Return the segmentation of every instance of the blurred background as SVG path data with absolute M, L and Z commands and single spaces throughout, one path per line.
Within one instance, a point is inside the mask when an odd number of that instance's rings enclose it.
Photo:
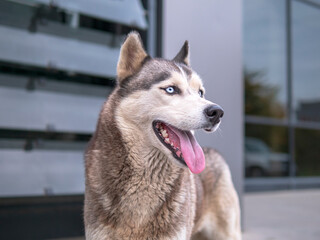
M 314 0 L 183 0 L 0 0 L 0 239 L 82 239 L 84 232 L 82 213 L 84 186 L 84 167 L 83 152 L 94 130 L 101 106 L 115 85 L 116 67 L 120 47 L 127 33 L 134 29 L 140 33 L 146 49 L 151 56 L 173 58 L 187 38 L 191 46 L 191 65 L 203 79 L 207 92 L 206 97 L 222 106 L 226 113 L 219 131 L 214 134 L 196 133 L 201 145 L 216 148 L 223 154 L 231 169 L 235 186 L 241 200 L 244 235 L 245 239 L 302 239 L 293 229 L 298 229 L 305 239 L 320 239 L 320 231 L 317 226 L 320 222 L 320 86 L 320 0 Z

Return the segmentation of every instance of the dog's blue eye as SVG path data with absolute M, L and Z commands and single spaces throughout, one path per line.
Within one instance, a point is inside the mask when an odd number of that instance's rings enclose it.
M 174 86 L 168 86 L 170 87 L 159 88 L 161 89 L 165 91 L 166 91 L 167 94 L 171 95 L 180 94 L 181 92 L 181 91 L 178 87 Z
M 204 96 L 202 89 L 201 91 L 200 89 L 198 93 L 201 98 L 203 97 L 203 94 Z
M 167 93 L 171 94 L 175 93 L 175 91 L 174 87 L 170 87 L 172 86 L 168 87 L 165 89 Z

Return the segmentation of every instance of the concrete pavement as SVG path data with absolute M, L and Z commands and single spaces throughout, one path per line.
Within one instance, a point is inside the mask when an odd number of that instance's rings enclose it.
M 243 236 L 243 240 L 320 240 L 320 189 L 315 190 L 304 190 L 284 191 L 255 193 L 247 193 L 244 197 L 244 220 L 245 230 Z

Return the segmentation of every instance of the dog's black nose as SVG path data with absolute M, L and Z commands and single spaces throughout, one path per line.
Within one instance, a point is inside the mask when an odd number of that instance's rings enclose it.
M 218 105 L 214 104 L 212 105 L 211 105 L 204 110 L 206 116 L 212 124 L 216 124 L 220 122 L 220 118 L 222 118 L 224 114 L 224 112 L 222 108 Z

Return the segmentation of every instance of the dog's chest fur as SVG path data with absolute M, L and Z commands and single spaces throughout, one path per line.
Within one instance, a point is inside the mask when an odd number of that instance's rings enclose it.
M 175 167 L 166 157 L 163 153 L 155 149 L 144 151 L 137 145 L 132 144 L 120 134 L 114 119 L 108 114 L 99 117 L 105 121 L 99 123 L 96 133 L 86 154 L 86 205 L 85 212 L 86 225 L 91 226 L 85 230 L 89 239 L 189 239 L 194 222 L 196 197 L 194 181 L 194 176 L 187 170 Z M 111 110 L 107 105 L 106 111 Z

